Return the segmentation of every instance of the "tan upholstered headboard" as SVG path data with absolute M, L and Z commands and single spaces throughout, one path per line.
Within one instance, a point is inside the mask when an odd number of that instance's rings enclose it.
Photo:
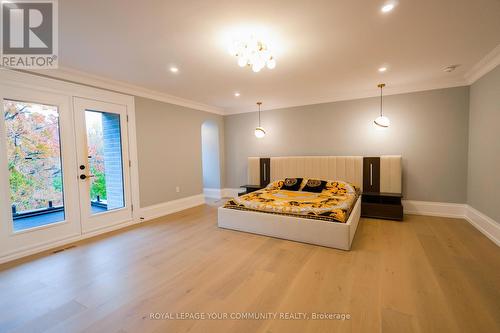
M 357 186 L 361 187 L 363 183 L 363 157 L 359 156 L 306 156 L 302 157 L 271 157 L 271 182 L 288 177 L 300 177 L 337 180 L 343 180 L 351 183 Z
M 351 183 L 362 189 L 363 187 L 363 156 L 292 156 L 288 157 L 270 157 L 270 182 L 288 177 L 301 177 L 334 180 L 343 180 Z M 401 179 L 402 171 L 400 155 L 386 155 L 379 158 L 380 168 L 378 180 L 380 192 L 386 192 L 401 193 L 402 188 Z M 248 157 L 248 184 L 259 184 L 261 180 L 261 168 L 259 163 L 260 157 Z M 263 175 L 266 181 L 268 175 Z

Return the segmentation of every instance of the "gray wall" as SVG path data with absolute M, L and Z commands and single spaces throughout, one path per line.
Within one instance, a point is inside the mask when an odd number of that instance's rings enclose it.
M 201 125 L 207 120 L 212 120 L 219 125 L 220 142 L 224 142 L 223 125 L 223 116 L 139 97 L 135 97 L 138 158 L 139 168 L 140 198 L 142 207 L 203 193 L 201 134 Z M 223 146 L 220 150 L 221 164 L 223 166 Z M 181 187 L 181 193 L 176 193 L 176 186 Z M 223 175 L 223 168 L 221 168 L 221 175 Z
M 470 109 L 469 132 L 469 159 L 467 203 L 496 221 L 500 222 L 500 141 L 500 65 L 473 84 L 470 89 Z
M 226 116 L 224 123 L 226 170 L 226 187 L 235 188 L 246 183 L 247 156 L 325 155 L 360 155 L 403 154 L 403 191 L 406 199 L 415 200 L 466 203 L 466 186 L 467 168 L 469 87 L 451 88 L 388 96 L 384 98 L 384 112 L 390 119 L 392 123 L 388 130 L 382 131 L 375 129 L 373 121 L 379 111 L 379 98 L 371 98 L 266 111 L 262 112 L 262 125 L 268 133 L 264 139 L 256 139 L 252 132 L 257 125 L 257 113 L 249 113 Z

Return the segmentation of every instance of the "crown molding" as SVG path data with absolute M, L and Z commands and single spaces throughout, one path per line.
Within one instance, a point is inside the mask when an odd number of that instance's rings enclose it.
M 36 75 L 84 85 L 130 95 L 147 98 L 163 102 L 221 115 L 228 115 L 255 112 L 255 110 L 249 109 L 224 109 L 163 93 L 120 81 L 111 79 L 70 68 L 61 66 L 55 70 L 26 70 L 20 71 Z M 287 104 L 279 105 L 273 105 L 261 110 L 264 111 L 313 105 L 375 97 L 379 97 L 379 93 L 371 89 L 368 91 L 355 91 L 343 94 L 339 94 L 325 100 L 318 100 L 307 104 L 293 105 Z M 420 84 L 386 88 L 384 91 L 385 96 L 430 90 L 449 88 L 468 85 L 467 82 L 461 80 L 446 83 L 434 84 Z
M 476 64 L 465 74 L 465 79 L 469 85 L 473 84 L 475 82 L 483 76 L 495 68 L 500 64 L 500 44 L 499 44 Z
M 90 86 L 130 95 L 147 98 L 163 102 L 221 115 L 230 115 L 244 113 L 257 112 L 252 109 L 225 109 L 182 98 L 120 81 L 107 78 L 66 67 L 60 67 L 55 70 L 41 70 L 25 71 L 33 74 Z M 448 83 L 422 84 L 423 83 L 403 86 L 386 88 L 384 91 L 385 96 L 448 88 L 470 85 L 495 68 L 500 64 L 500 43 L 490 52 L 477 63 L 461 78 Z M 332 96 L 328 99 L 312 101 L 311 103 L 295 105 L 285 104 L 269 105 L 261 110 L 264 111 L 305 106 L 360 99 L 374 97 L 379 97 L 378 93 L 370 89 L 370 91 L 352 91 Z
M 369 89 L 371 90 L 359 91 L 355 91 L 342 94 L 338 94 L 327 99 L 316 101 L 306 104 L 291 105 L 287 104 L 281 104 L 271 105 L 265 108 L 261 109 L 261 111 L 268 111 L 282 109 L 306 107 L 308 106 L 332 103 L 336 102 L 349 101 L 368 98 L 380 97 L 380 93 L 379 90 Z M 392 95 L 397 95 L 411 93 L 415 93 L 433 90 L 468 86 L 469 84 L 463 80 L 458 79 L 448 83 L 430 84 L 417 84 L 394 87 L 384 88 L 384 97 Z M 253 109 L 226 109 L 225 114 L 226 116 L 245 113 L 259 112 Z
M 65 67 L 59 67 L 58 69 L 52 70 L 36 70 L 22 71 L 37 75 L 94 87 L 130 95 L 147 98 L 163 102 L 221 115 L 225 114 L 223 109 L 194 101 L 178 97 L 124 82 L 106 78 L 81 71 Z

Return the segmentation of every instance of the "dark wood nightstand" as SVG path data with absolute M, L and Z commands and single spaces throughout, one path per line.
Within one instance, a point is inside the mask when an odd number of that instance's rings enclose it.
M 253 192 L 254 192 L 261 189 L 265 187 L 266 186 L 256 185 L 243 185 L 239 187 L 241 188 L 245 188 L 245 192 L 242 192 L 238 193 L 238 197 L 239 196 Z
M 381 219 L 402 220 L 403 218 L 403 207 L 401 202 L 402 194 L 398 193 L 390 193 L 368 192 L 362 192 L 361 212 L 361 216 L 364 217 L 377 218 Z

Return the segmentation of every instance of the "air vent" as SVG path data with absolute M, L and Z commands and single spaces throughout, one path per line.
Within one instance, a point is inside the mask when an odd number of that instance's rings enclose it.
M 70 245 L 70 246 L 63 248 L 55 250 L 52 253 L 54 254 L 62 252 L 76 247 L 76 245 Z

